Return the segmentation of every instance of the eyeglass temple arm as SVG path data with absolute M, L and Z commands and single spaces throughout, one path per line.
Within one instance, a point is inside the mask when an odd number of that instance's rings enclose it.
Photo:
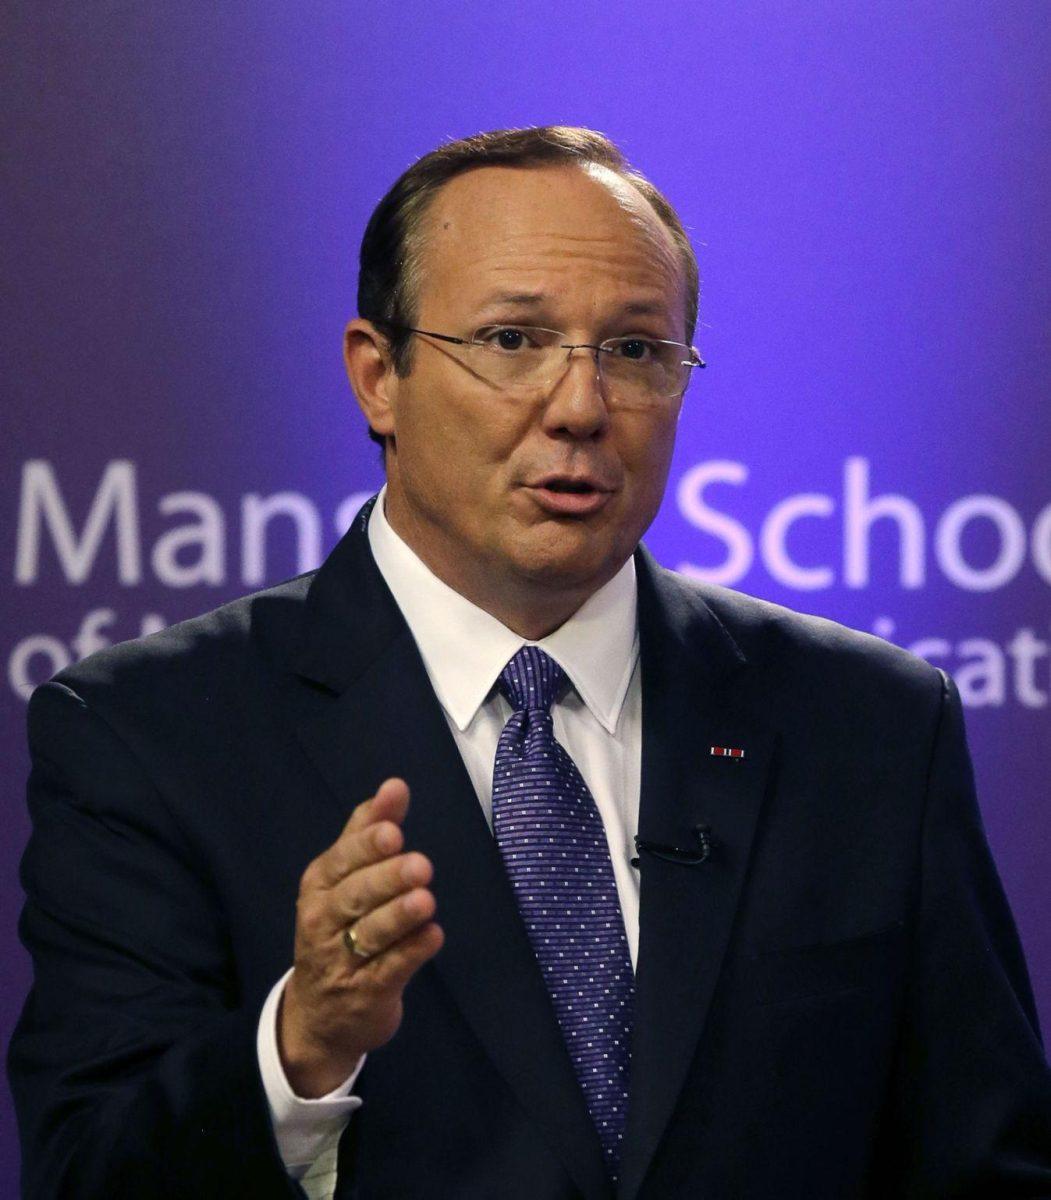
M 405 326 L 387 321 L 377 322 L 373 324 L 379 324 L 388 329 L 405 333 L 413 333 L 428 336 L 449 343 L 460 345 L 475 344 L 468 339 L 443 334 L 414 327 Z

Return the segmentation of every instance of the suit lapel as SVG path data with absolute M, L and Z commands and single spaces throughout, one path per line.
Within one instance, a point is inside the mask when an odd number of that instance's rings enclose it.
M 685 847 L 696 845 L 692 828 L 701 822 L 711 828 L 711 858 L 699 865 L 684 865 L 641 853 L 640 934 L 628 1123 L 617 1195 L 623 1200 L 636 1195 L 673 1111 L 703 1028 L 731 931 L 767 779 L 774 737 L 743 700 L 750 673 L 744 654 L 696 593 L 661 571 L 645 551 L 639 551 L 639 610 L 643 700 L 643 747 L 639 834 L 646 840 Z M 711 756 L 712 746 L 745 750 L 744 759 Z
M 427 968 L 439 976 L 490 1057 L 560 1155 L 582 1194 L 590 1200 L 610 1195 L 597 1134 L 591 1122 L 501 860 L 457 748 L 410 633 L 371 556 L 366 537 L 367 509 L 317 574 L 308 595 L 300 641 L 293 659 L 297 677 L 290 694 L 291 713 L 300 741 L 330 787 L 332 799 L 345 816 L 388 776 L 404 777 L 413 793 L 405 828 L 406 844 L 432 858 L 438 919 L 446 935 L 445 947 Z

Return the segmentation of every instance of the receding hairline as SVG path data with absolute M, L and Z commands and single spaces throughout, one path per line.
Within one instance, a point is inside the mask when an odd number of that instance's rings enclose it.
M 450 185 L 463 178 L 483 172 L 519 173 L 524 171 L 554 173 L 578 171 L 604 188 L 627 215 L 638 222 L 641 210 L 653 218 L 678 265 L 685 306 L 688 310 L 689 269 L 691 250 L 679 240 L 683 235 L 666 221 L 650 198 L 637 183 L 631 170 L 622 171 L 599 161 L 581 158 L 565 160 L 483 163 L 469 165 L 418 197 L 406 229 L 404 259 L 404 301 L 410 310 L 418 312 L 423 249 L 435 218 L 435 209 Z M 531 293 L 513 292 L 503 297 L 510 303 L 526 304 L 537 297 Z M 642 313 L 650 310 L 651 306 L 641 303 L 628 306 Z M 636 201 L 638 207 L 625 204 L 626 192 Z M 689 311 L 683 314 L 689 325 Z

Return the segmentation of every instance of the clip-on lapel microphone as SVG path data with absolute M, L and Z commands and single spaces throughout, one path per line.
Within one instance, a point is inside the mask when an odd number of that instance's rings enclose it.
M 697 866 L 709 860 L 712 850 L 711 827 L 705 824 L 694 825 L 692 833 L 697 842 L 697 849 L 687 848 L 644 840 L 636 834 L 634 838 L 634 843 L 639 855 L 629 861 L 634 868 L 641 868 L 640 855 L 645 853 L 678 865 Z

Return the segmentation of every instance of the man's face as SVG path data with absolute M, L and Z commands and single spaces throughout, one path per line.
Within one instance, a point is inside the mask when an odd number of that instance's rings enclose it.
M 484 376 L 484 352 L 414 336 L 410 374 L 388 378 L 390 410 L 387 513 L 394 527 L 441 578 L 485 608 L 493 595 L 517 596 L 539 588 L 575 597 L 577 604 L 612 577 L 632 552 L 659 508 L 668 471 L 679 407 L 676 397 L 648 409 L 609 409 L 596 373 L 594 353 L 578 349 L 552 385 L 527 401 L 501 393 Z M 610 173 L 570 167 L 528 169 L 482 168 L 457 177 L 443 187 L 424 216 L 416 326 L 465 338 L 484 325 L 529 325 L 564 331 L 566 343 L 597 343 L 607 338 L 635 334 L 685 342 L 685 287 L 679 254 L 664 226 L 635 188 Z M 564 489 L 582 487 L 585 491 L 569 497 Z

